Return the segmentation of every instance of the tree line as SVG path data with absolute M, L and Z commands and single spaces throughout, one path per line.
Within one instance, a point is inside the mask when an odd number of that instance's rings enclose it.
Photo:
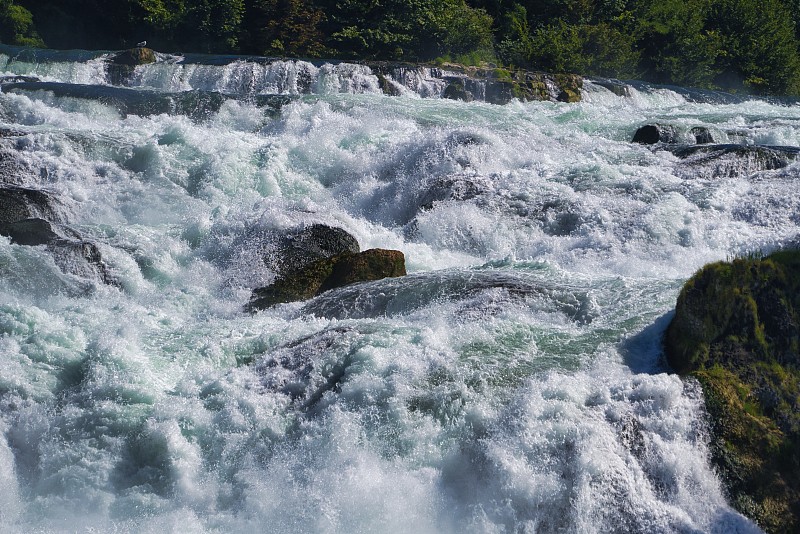
M 149 46 L 162 51 L 248 54 L 293 57 L 415 61 L 450 61 L 623 78 L 637 78 L 662 83 L 764 94 L 800 94 L 800 0 L 0 0 L 0 41 L 10 44 L 59 48 L 121 49 L 146 39 Z

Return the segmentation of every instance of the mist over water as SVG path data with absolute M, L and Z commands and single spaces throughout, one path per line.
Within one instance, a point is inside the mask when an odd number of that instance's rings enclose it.
M 0 127 L 17 133 L 0 139 L 2 170 L 11 169 L 18 184 L 49 191 L 58 199 L 61 220 L 96 244 L 116 285 L 62 272 L 45 246 L 22 246 L 0 238 L 0 530 L 11 532 L 760 532 L 730 507 L 710 463 L 700 388 L 666 372 L 659 341 L 684 280 L 705 263 L 751 252 L 772 250 L 797 238 L 800 221 L 797 164 L 764 171 L 738 160 L 704 163 L 629 142 L 636 128 L 647 123 L 673 123 L 687 138 L 692 127 L 706 126 L 720 143 L 800 146 L 800 107 L 757 101 L 702 103 L 667 89 L 632 87 L 624 98 L 587 81 L 581 103 L 513 102 L 504 106 L 443 100 L 435 78 L 422 72 L 396 75 L 402 97 L 383 97 L 376 77 L 365 66 L 259 62 L 246 58 L 227 63 L 170 59 L 136 69 L 128 88 L 111 87 L 100 55 L 29 60 L 2 52 L 0 66 L 9 75 L 35 76 L 54 85 L 5 87 L 0 94 Z M 252 292 L 277 276 L 262 237 L 317 222 L 342 228 L 357 238 L 362 250 L 375 247 L 403 250 L 410 275 L 337 289 L 305 302 L 280 305 L 252 315 L 243 312 Z

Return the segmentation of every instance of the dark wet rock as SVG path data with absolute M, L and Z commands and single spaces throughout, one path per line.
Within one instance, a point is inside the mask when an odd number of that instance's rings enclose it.
M 31 246 L 44 245 L 52 243 L 59 240 L 71 240 L 80 239 L 80 235 L 67 227 L 61 226 L 40 218 L 29 218 L 12 222 L 6 222 L 0 223 L 0 234 L 10 238 L 12 243 Z
M 9 83 L 32 82 L 38 82 L 39 80 L 38 78 L 31 76 L 13 75 L 8 76 L 0 76 L 0 85 Z
M 665 351 L 669 364 L 680 374 L 698 379 L 704 393 L 712 437 L 712 458 L 728 487 L 732 503 L 737 509 L 755 520 L 768 532 L 797 532 L 800 522 L 800 413 L 798 402 L 800 395 L 800 250 L 778 252 L 763 258 L 758 256 L 707 265 L 686 283 L 678 298 L 675 315 L 665 334 Z
M 630 97 L 630 86 L 621 81 L 608 79 L 592 79 L 591 82 L 610 91 L 616 95 L 622 97 Z
M 430 69 L 432 77 L 445 80 L 448 84 L 442 97 L 468 101 L 479 100 L 494 104 L 506 104 L 515 99 L 523 101 L 551 101 L 574 102 L 580 101 L 583 78 L 572 74 L 553 74 L 540 72 L 484 67 L 474 67 L 448 63 Z M 413 68 L 407 65 L 403 69 Z
M 313 224 L 308 226 L 292 231 L 280 239 L 277 252 L 279 271 L 283 273 L 302 270 L 314 262 L 341 254 L 352 254 L 360 252 L 360 247 L 356 238 L 343 229 L 322 224 Z
M 677 142 L 677 128 L 672 125 L 650 124 L 641 127 L 636 131 L 631 142 L 643 144 L 672 143 Z
M 55 262 L 63 272 L 85 278 L 95 279 L 109 285 L 117 285 L 117 282 L 108 270 L 106 265 L 96 244 L 86 240 L 58 240 L 48 244 L 48 248 L 53 256 Z
M 294 269 L 278 277 L 272 285 L 254 290 L 248 309 L 254 311 L 267 308 L 280 303 L 305 300 L 334 288 L 356 283 L 377 280 L 389 277 L 397 277 L 406 275 L 404 254 L 398 250 L 371 249 L 360 253 L 345 253 L 315 261 L 301 269 Z
M 10 185 L 0 185 L 0 223 L 11 223 L 25 219 L 34 218 L 41 218 L 56 221 L 60 221 L 61 205 L 52 194 L 46 191 Z
M 156 58 L 155 51 L 149 48 L 143 47 L 137 47 L 118 52 L 110 58 L 110 62 L 118 65 L 135 66 L 153 63 L 156 62 Z
M 451 200 L 464 201 L 472 199 L 488 191 L 488 187 L 479 181 L 475 177 L 465 176 L 444 176 L 434 180 L 432 182 L 421 196 L 418 203 L 420 210 L 428 210 L 432 208 L 436 202 Z
M 156 91 L 101 85 L 90 85 L 55 82 L 12 83 L 4 87 L 4 91 L 25 94 L 33 92 L 46 91 L 58 97 L 68 97 L 96 101 L 115 108 L 124 116 L 130 115 L 147 116 L 161 114 L 184 114 L 195 120 L 203 120 L 219 109 L 227 98 L 219 93 L 207 91 L 191 91 L 169 94 Z
M 460 79 L 453 79 L 447 86 L 443 92 L 442 97 L 447 99 L 460 100 L 466 102 L 472 102 L 475 98 L 472 92 L 468 91 L 465 86 L 464 80 Z
M 136 66 L 154 63 L 156 60 L 155 52 L 148 48 L 138 47 L 118 52 L 110 57 L 107 64 L 107 71 L 110 82 L 114 85 L 123 85 L 127 83 L 135 69 Z
M 388 79 L 384 73 L 378 71 L 377 76 L 379 85 L 383 94 L 390 96 L 399 96 L 403 93 Z
M 2 211 L 3 201 L 2 202 L 3 195 L 2 190 L 7 185 L 22 185 L 27 181 L 31 174 L 27 166 L 21 161 L 17 152 L 13 150 L 0 146 L 0 211 Z M 0 215 L 1 220 L 3 215 Z
M 319 223 L 314 223 L 287 229 L 277 228 L 256 224 L 237 237 L 233 237 L 226 233 L 212 234 L 205 240 L 202 248 L 212 261 L 216 262 L 227 268 L 233 268 L 238 272 L 242 264 L 250 264 L 257 271 L 263 271 L 263 277 L 253 280 L 253 288 L 267 281 L 264 277 L 278 277 L 291 272 L 301 270 L 316 261 L 345 253 L 358 253 L 360 249 L 357 239 L 342 228 L 334 227 Z
M 20 245 L 31 246 L 45 245 L 52 256 L 57 266 L 65 273 L 85 278 L 98 280 L 108 284 L 116 285 L 116 282 L 109 273 L 96 244 L 82 239 L 80 234 L 68 227 L 56 224 L 40 218 L 30 218 L 11 222 L 0 223 L 0 235 L 9 237 L 12 243 Z
M 332 272 L 322 284 L 319 293 L 335 288 L 361 282 L 379 280 L 385 278 L 405 276 L 406 272 L 404 254 L 399 250 L 371 249 L 361 253 L 339 255 L 333 265 Z
M 715 143 L 715 140 L 712 135 L 708 128 L 704 127 L 695 127 L 690 130 L 690 133 L 694 136 L 696 144 L 708 144 Z
M 0 128 L 0 138 L 16 137 L 20 137 L 26 135 L 26 133 L 20 130 L 16 130 L 8 128 Z
M 692 167 L 704 169 L 703 173 L 713 178 L 724 177 L 733 177 L 752 174 L 759 171 L 780 169 L 785 167 L 800 158 L 800 147 L 726 144 L 711 144 L 709 145 L 698 145 L 680 146 L 669 148 L 675 155 L 685 160 L 685 164 Z
M 646 445 L 643 433 L 643 427 L 636 417 L 631 414 L 627 414 L 621 421 L 621 427 L 618 434 L 618 438 L 623 446 L 638 458 L 642 458 L 646 452 Z

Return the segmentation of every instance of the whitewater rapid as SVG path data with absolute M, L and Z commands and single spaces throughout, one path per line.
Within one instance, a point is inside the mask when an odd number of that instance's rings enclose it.
M 136 70 L 127 88 L 110 87 L 102 55 L 87 53 L 30 63 L 0 52 L 0 71 L 62 85 L 21 87 L 0 92 L 0 170 L 24 186 L 48 190 L 59 199 L 64 222 L 97 245 L 115 285 L 62 272 L 45 247 L 0 241 L 0 532 L 760 532 L 730 507 L 710 462 L 701 391 L 670 373 L 663 362 L 660 339 L 683 281 L 704 263 L 782 246 L 800 234 L 799 164 L 763 171 L 730 161 L 722 177 L 714 167 L 691 165 L 669 151 L 630 143 L 634 130 L 647 122 L 709 128 L 719 143 L 800 146 L 800 106 L 756 100 L 700 101 L 674 90 L 631 85 L 623 98 L 587 80 L 580 103 L 534 102 L 499 105 L 442 100 L 434 79 L 397 79 L 402 96 L 385 96 L 370 69 L 357 65 L 268 64 L 248 60 L 191 62 L 168 58 Z M 315 223 L 344 228 L 366 249 L 376 247 L 403 250 L 409 276 L 337 289 L 306 302 L 285 304 L 251 315 L 243 311 L 253 291 L 276 277 L 251 236 Z M 297 73 L 305 68 L 317 90 L 296 91 Z M 147 102 L 122 110 L 133 97 L 114 90 L 136 91 Z

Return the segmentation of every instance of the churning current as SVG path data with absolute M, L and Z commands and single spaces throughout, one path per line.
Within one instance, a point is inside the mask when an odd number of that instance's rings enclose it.
M 32 59 L 3 48 L 0 63 L 5 80 L 0 96 L 0 173 L 5 185 L 43 191 L 54 201 L 51 216 L 102 257 L 104 274 L 66 267 L 56 247 L 0 242 L 0 532 L 405 532 L 748 533 L 760 530 L 730 507 L 710 461 L 700 388 L 673 375 L 663 364 L 660 339 L 683 282 L 707 262 L 780 247 L 800 232 L 799 164 L 768 165 L 734 152 L 686 158 L 662 147 L 630 143 L 642 124 L 670 124 L 686 143 L 693 127 L 706 127 L 719 144 L 800 146 L 800 106 L 642 86 L 626 86 L 623 97 L 587 80 L 580 103 L 533 102 L 502 105 L 441 99 L 441 81 L 425 69 L 400 73 L 390 80 L 401 96 L 385 96 L 367 66 L 294 62 L 203 61 L 168 56 L 134 71 L 125 88 L 110 85 L 102 54 L 77 52 Z M 343 228 L 362 246 L 403 250 L 409 275 L 337 289 L 305 302 L 279 305 L 253 314 L 244 311 L 253 289 L 269 284 L 277 275 L 260 236 L 278 236 L 316 223 Z

